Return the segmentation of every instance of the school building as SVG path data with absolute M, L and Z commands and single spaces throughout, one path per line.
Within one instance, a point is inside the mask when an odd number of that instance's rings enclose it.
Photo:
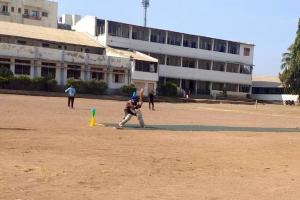
M 142 52 L 158 60 L 158 66 L 153 71 L 153 68 L 145 67 L 141 64 L 137 65 L 135 69 L 144 73 L 136 77 L 136 83 L 141 87 L 148 88 L 148 84 L 164 84 L 169 81 L 174 81 L 182 91 L 190 91 L 195 95 L 212 95 L 214 96 L 221 95 L 225 90 L 228 96 L 243 97 L 248 97 L 251 93 L 254 48 L 253 44 L 239 42 L 214 38 L 198 35 L 182 33 L 174 31 L 145 27 L 119 22 L 101 19 L 94 16 L 85 16 L 80 19 L 73 28 L 78 32 L 83 32 L 88 34 L 95 40 L 106 46 L 118 49 L 134 50 Z M 159 79 L 155 83 L 157 75 Z

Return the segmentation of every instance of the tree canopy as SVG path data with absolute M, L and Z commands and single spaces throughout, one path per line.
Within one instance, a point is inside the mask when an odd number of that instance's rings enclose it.
M 282 59 L 282 63 L 281 68 L 282 72 L 279 75 L 281 81 L 286 89 L 290 92 L 294 94 L 300 94 L 300 20 L 299 18 L 298 26 L 297 35 L 295 40 L 293 44 L 289 47 L 287 52 L 283 54 Z

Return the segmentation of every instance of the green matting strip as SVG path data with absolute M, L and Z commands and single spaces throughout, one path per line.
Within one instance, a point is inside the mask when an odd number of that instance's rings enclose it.
M 237 127 L 219 126 L 215 126 L 195 125 L 148 125 L 144 128 L 140 128 L 138 125 L 134 125 L 130 124 L 125 126 L 124 125 L 124 129 L 137 130 L 161 131 L 188 131 L 209 132 L 269 132 L 290 133 L 300 133 L 300 129 L 298 128 L 273 128 L 253 127 Z M 110 127 L 115 127 L 118 125 L 116 124 L 105 124 L 105 126 Z

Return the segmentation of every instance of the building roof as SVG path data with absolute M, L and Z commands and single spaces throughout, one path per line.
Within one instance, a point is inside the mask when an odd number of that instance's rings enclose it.
M 279 78 L 280 77 L 274 76 L 254 76 L 252 82 L 253 80 L 253 82 L 252 86 L 255 87 L 261 87 L 276 88 L 283 87 L 283 86 Z
M 27 38 L 41 40 L 52 42 L 71 44 L 78 45 L 103 48 L 105 47 L 101 45 L 83 33 L 82 33 L 71 31 L 57 29 L 38 26 L 28 25 L 23 24 L 6 22 L 0 21 L 0 35 L 12 36 L 17 37 Z
M 109 47 L 106 47 L 106 55 L 109 56 L 118 57 L 127 58 L 131 59 L 144 61 L 151 62 L 158 62 L 158 59 L 156 59 L 140 52 L 136 51 L 125 50 L 121 49 L 117 49 Z

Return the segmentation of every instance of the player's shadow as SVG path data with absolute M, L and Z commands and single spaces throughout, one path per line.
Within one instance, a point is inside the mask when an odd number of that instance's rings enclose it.
M 300 133 L 300 129 L 298 128 L 275 128 L 255 127 L 239 127 L 221 126 L 217 126 L 197 125 L 148 125 L 144 128 L 140 128 L 139 126 L 135 125 L 125 125 L 127 126 L 123 129 L 138 130 L 161 131 L 171 131 L 178 132 L 182 131 L 193 132 L 270 132 L 275 133 L 273 132 L 282 133 Z M 106 124 L 106 126 L 110 126 L 114 128 L 115 124 Z

